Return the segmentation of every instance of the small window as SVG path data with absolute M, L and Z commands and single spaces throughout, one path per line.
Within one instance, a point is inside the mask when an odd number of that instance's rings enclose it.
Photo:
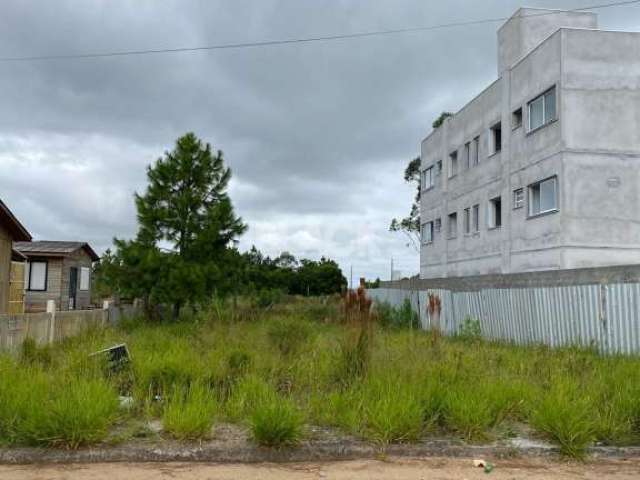
M 468 235 L 471 231 L 471 212 L 470 208 L 465 208 L 464 210 L 463 223 L 464 233 Z
M 442 166 L 442 162 L 443 161 L 439 160 L 436 162 L 435 171 L 435 178 L 438 179 L 438 184 L 441 184 Z M 435 184 L 435 179 L 434 182 Z
M 473 166 L 478 165 L 479 161 L 480 138 L 481 137 L 477 136 L 476 136 L 473 141 Z
M 29 263 L 29 275 L 28 290 L 35 291 L 46 291 L 47 283 L 48 263 L 45 261 L 33 261 Z
M 87 291 L 89 290 L 90 280 L 90 269 L 87 267 L 81 267 L 80 272 L 80 284 L 79 289 L 82 291 Z
M 524 189 L 522 188 L 518 188 L 513 191 L 513 209 L 518 209 L 523 207 L 524 205 Z
M 516 129 L 520 127 L 522 124 L 522 108 L 517 108 L 512 114 L 512 129 Z
M 449 178 L 453 177 L 454 176 L 458 173 L 458 158 L 457 151 L 453 151 L 455 152 L 450 153 L 449 172 Z
M 425 244 L 431 243 L 433 240 L 433 235 L 434 223 L 432 222 L 427 222 L 422 225 L 422 243 Z
M 441 218 L 437 218 L 434 222 L 434 230 L 437 234 L 438 233 L 441 231 Z
M 433 167 L 429 167 L 422 172 L 422 180 L 423 190 L 427 190 L 433 187 L 434 186 L 433 177 Z
M 458 213 L 454 212 L 448 215 L 448 222 L 447 226 L 448 232 L 448 238 L 451 239 L 456 238 L 457 234 L 457 214 Z
M 479 232 L 479 204 L 475 204 L 472 208 L 473 229 L 474 232 Z
M 528 109 L 529 131 L 534 130 L 556 119 L 556 96 L 555 87 L 548 90 L 528 103 Z
M 557 210 L 557 178 L 555 176 L 536 183 L 529 186 L 529 215 L 533 216 L 548 212 Z
M 488 219 L 488 228 L 497 228 L 501 227 L 501 197 L 497 197 L 489 200 Z
M 490 130 L 491 146 L 491 150 L 492 154 L 497 153 L 501 151 L 501 122 L 498 123 L 491 127 Z
M 464 147 L 464 156 L 465 168 L 468 169 L 471 167 L 471 143 L 467 142 Z

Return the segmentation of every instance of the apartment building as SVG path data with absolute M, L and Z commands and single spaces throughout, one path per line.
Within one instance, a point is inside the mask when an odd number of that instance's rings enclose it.
M 640 33 L 598 30 L 595 13 L 521 8 L 498 31 L 498 79 L 426 137 L 421 143 L 421 278 L 428 278 L 575 268 L 640 263 Z

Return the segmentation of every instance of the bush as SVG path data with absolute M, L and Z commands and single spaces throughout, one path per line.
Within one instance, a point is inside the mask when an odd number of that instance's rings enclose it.
M 371 341 L 369 333 L 366 327 L 361 327 L 355 335 L 350 335 L 341 342 L 337 369 L 335 373 L 336 381 L 344 386 L 348 386 L 355 380 L 363 378 L 367 373 L 369 366 L 371 354 L 370 350 L 371 346 Z
M 280 398 L 276 399 L 272 399 L 257 406 L 251 417 L 251 430 L 253 438 L 259 445 L 271 447 L 280 447 L 293 445 L 299 442 L 302 436 L 302 431 L 303 421 L 302 417 L 295 407 L 290 401 Z
M 307 322 L 300 320 L 276 320 L 269 325 L 268 336 L 272 344 L 279 350 L 282 355 L 287 356 L 297 353 L 304 344 L 308 341 L 311 334 L 311 330 L 310 326 Z
M 476 341 L 481 339 L 481 326 L 479 320 L 468 316 L 464 320 L 457 333 L 457 336 L 461 339 L 467 341 Z
M 284 295 L 283 291 L 278 289 L 262 289 L 257 292 L 255 300 L 258 307 L 263 308 L 268 308 L 272 306 L 282 302 Z
M 249 370 L 252 364 L 252 357 L 247 352 L 241 351 L 234 351 L 227 357 L 227 368 L 228 376 L 234 379 L 244 376 Z
M 418 314 L 414 310 L 409 299 L 405 299 L 402 305 L 398 307 L 393 307 L 389 302 L 384 302 L 376 303 L 375 312 L 380 325 L 386 328 L 395 328 L 399 329 L 408 328 L 420 329 L 421 327 Z
M 583 458 L 587 448 L 595 439 L 595 421 L 596 411 L 588 395 L 570 380 L 562 379 L 557 381 L 551 390 L 539 400 L 532 413 L 530 421 L 537 430 L 545 434 L 559 445 L 562 454 L 575 458 Z
M 226 404 L 226 409 L 227 417 L 232 421 L 240 421 L 249 418 L 258 405 L 271 401 L 276 395 L 274 390 L 270 385 L 260 378 L 254 375 L 248 375 L 240 380 L 233 388 L 231 395 Z
M 186 439 L 191 440 L 207 438 L 210 434 L 214 419 L 216 403 L 212 393 L 204 385 L 194 384 L 186 389 L 175 388 L 165 407 L 163 415 L 163 423 L 164 429 L 177 439 Z

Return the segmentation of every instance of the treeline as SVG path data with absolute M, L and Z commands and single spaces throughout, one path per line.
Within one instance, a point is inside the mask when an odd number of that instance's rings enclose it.
M 237 248 L 237 238 L 249 228 L 235 213 L 227 189 L 232 172 L 224 164 L 222 152 L 201 141 L 191 132 L 176 140 L 175 148 L 147 168 L 148 185 L 144 193 L 135 195 L 138 225 L 137 237 L 129 240 L 114 238 L 114 249 L 106 251 L 95 271 L 93 288 L 97 295 L 141 299 L 150 313 L 158 305 L 172 306 L 173 317 L 177 318 L 183 305 L 194 305 L 208 301 L 214 296 L 237 295 L 276 290 L 291 294 L 314 295 L 338 293 L 347 283 L 337 263 L 324 257 L 319 261 L 303 259 L 298 260 L 287 252 L 274 259 L 264 256 L 254 247 L 248 252 L 240 253 Z

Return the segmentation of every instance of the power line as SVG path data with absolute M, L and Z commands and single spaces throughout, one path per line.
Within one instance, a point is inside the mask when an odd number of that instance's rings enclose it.
M 312 37 L 222 44 L 203 46 L 137 50 L 130 50 L 73 54 L 61 54 L 30 56 L 0 57 L 0 62 L 19 62 L 53 60 L 61 60 L 84 59 L 117 57 L 189 52 L 238 49 L 311 43 L 389 35 L 393 35 L 406 33 L 430 31 L 449 28 L 501 22 L 507 20 L 512 17 L 499 17 L 483 19 L 448 23 L 426 26 L 360 32 Z M 571 9 L 565 11 L 559 10 L 548 11 L 522 16 L 529 17 L 558 14 L 566 12 L 601 9 L 628 5 L 640 3 L 640 0 L 628 0 Z

